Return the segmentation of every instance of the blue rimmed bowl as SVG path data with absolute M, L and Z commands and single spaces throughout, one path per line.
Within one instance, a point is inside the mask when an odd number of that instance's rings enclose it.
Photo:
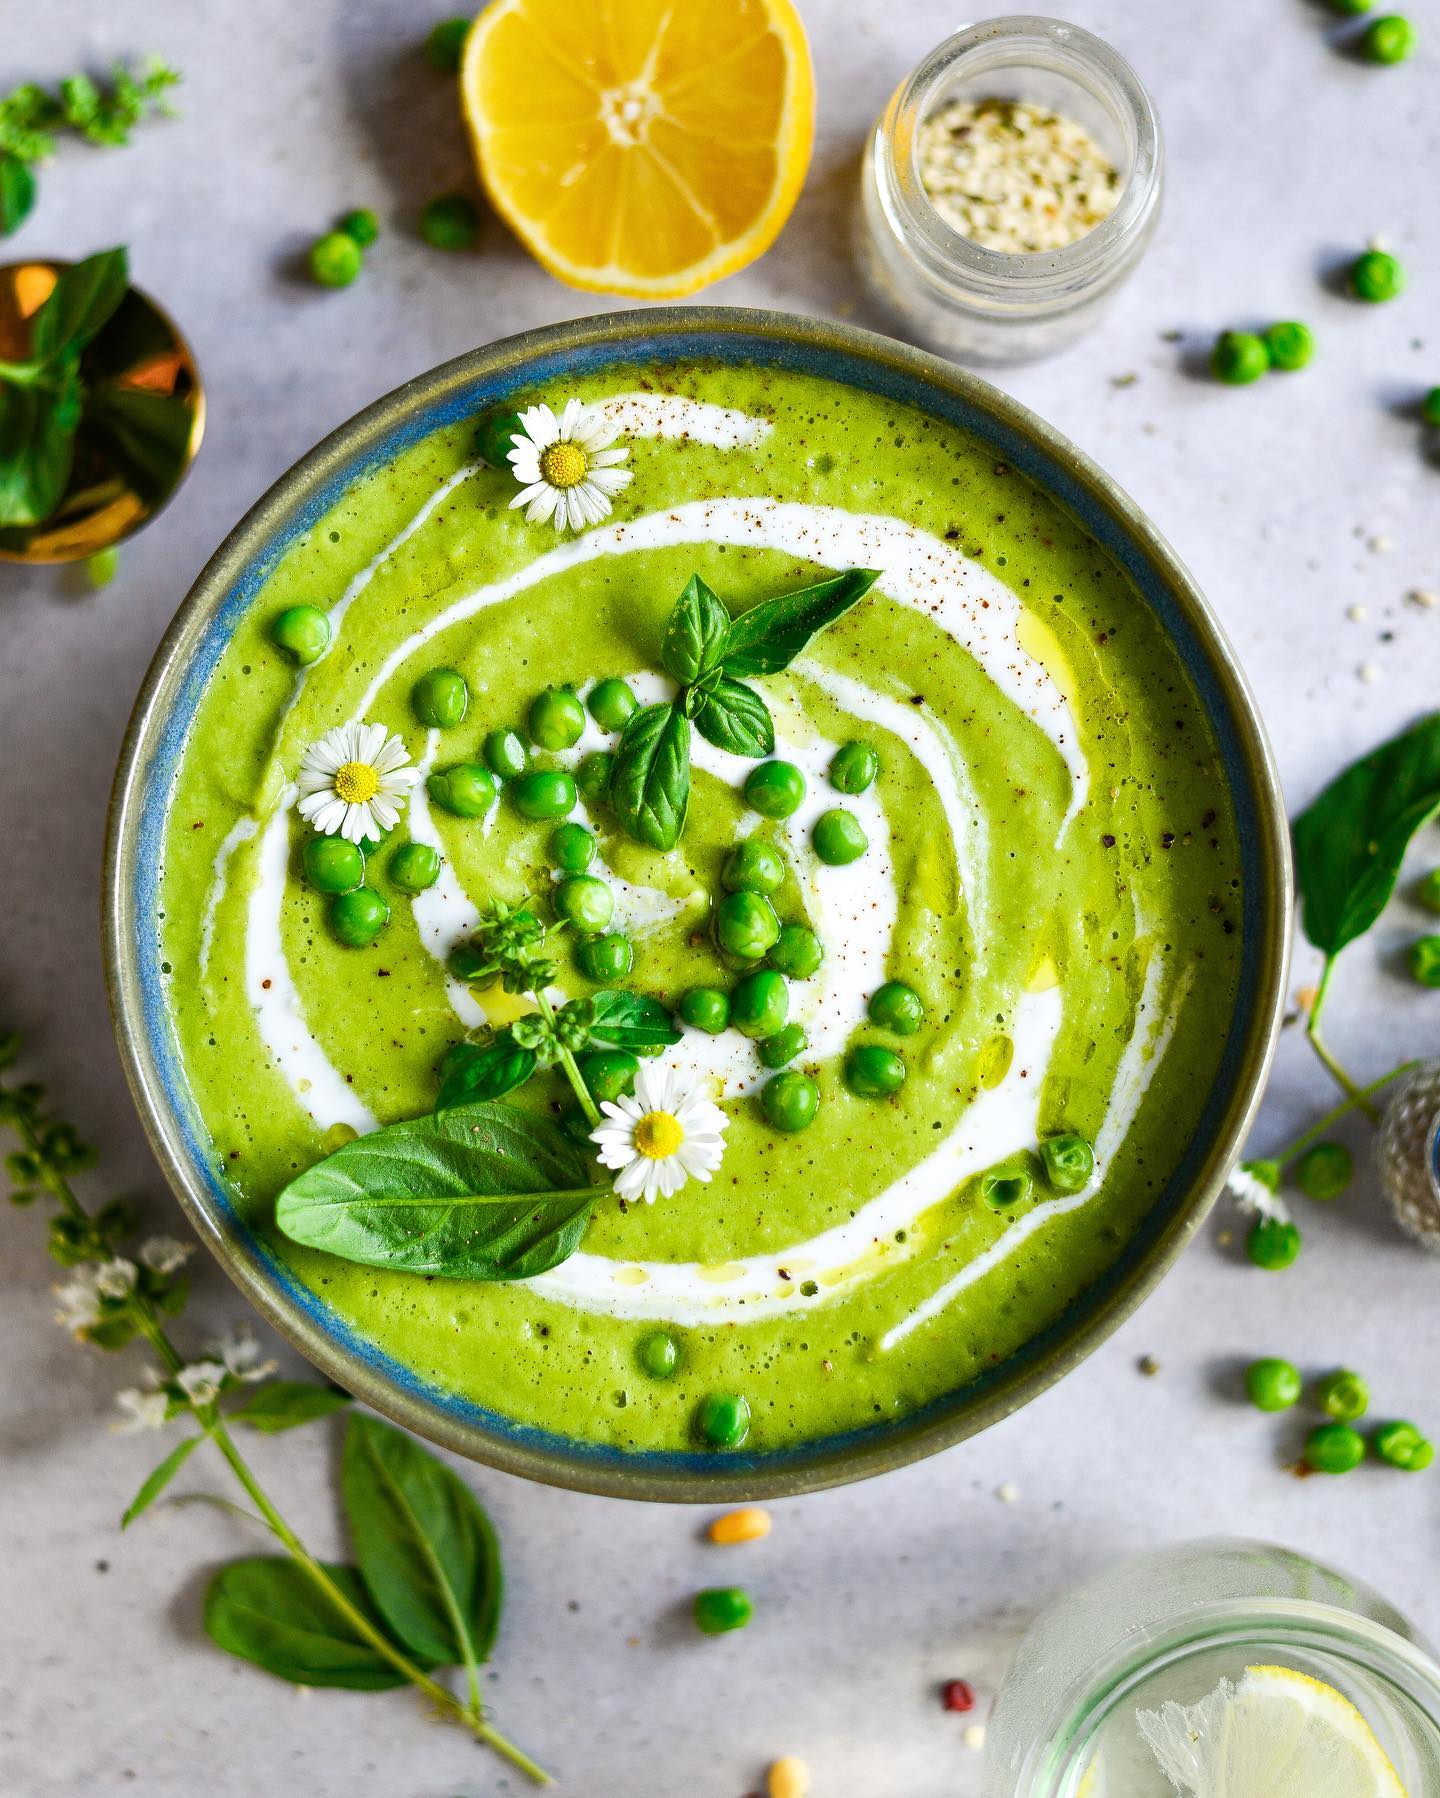
M 113 1018 L 126 1074 L 157 1157 L 198 1232 L 260 1312 L 329 1377 L 400 1423 L 479 1462 L 554 1484 L 625 1498 L 702 1501 L 795 1494 L 884 1472 L 959 1441 L 1018 1408 L 1079 1362 L 1142 1301 L 1198 1228 L 1237 1154 L 1262 1090 L 1281 1017 L 1290 909 L 1288 839 L 1280 790 L 1253 700 L 1206 603 L 1182 565 L 1139 508 L 1087 458 L 1035 416 L 985 383 L 931 356 L 851 327 L 750 310 L 690 307 L 609 315 L 548 327 L 471 353 L 401 387 L 341 427 L 285 475 L 239 524 L 201 574 L 160 645 L 136 704 L 119 762 L 105 858 L 104 945 Z M 1179 1168 L 1117 1263 L 1050 1328 L 983 1377 L 902 1419 L 783 1450 L 753 1453 L 623 1452 L 528 1427 L 426 1381 L 368 1341 L 297 1279 L 235 1212 L 223 1170 L 190 1093 L 167 1012 L 156 920 L 167 807 L 199 698 L 234 630 L 282 554 L 363 476 L 435 430 L 503 405 L 510 396 L 610 364 L 702 359 L 805 371 L 912 406 L 972 433 L 1071 513 L 1125 570 L 1176 646 L 1210 721 L 1234 801 L 1243 869 L 1242 961 L 1236 1014 L 1205 1109 Z

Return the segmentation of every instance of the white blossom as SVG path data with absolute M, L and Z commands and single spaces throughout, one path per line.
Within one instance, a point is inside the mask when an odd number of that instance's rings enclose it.
M 122 1414 L 122 1420 L 111 1427 L 121 1434 L 147 1429 L 158 1429 L 167 1422 L 169 1402 L 167 1394 L 162 1389 L 148 1390 L 129 1388 L 116 1393 L 115 1403 Z
M 87 1266 L 75 1269 L 71 1279 L 64 1285 L 52 1288 L 59 1305 L 55 1315 L 55 1321 L 71 1331 L 81 1331 L 97 1324 L 101 1316 L 101 1296 L 98 1286 L 96 1269 Z
M 148 1269 L 162 1276 L 176 1272 L 195 1253 L 195 1245 L 166 1235 L 160 1235 L 145 1240 L 139 1251 L 139 1259 Z
M 306 749 L 298 773 L 298 810 L 322 836 L 338 833 L 346 840 L 356 844 L 381 835 L 398 823 L 402 806 L 416 775 L 401 737 L 387 734 L 384 725 L 358 723 L 335 728 Z
M 220 1362 L 209 1359 L 186 1366 L 176 1375 L 176 1382 L 193 1405 L 203 1407 L 213 1404 L 220 1394 L 228 1369 Z
M 272 1358 L 261 1360 L 261 1344 L 249 1329 L 242 1326 L 230 1332 L 214 1346 L 213 1352 L 223 1364 L 225 1371 L 234 1378 L 245 1383 L 257 1382 L 269 1378 L 276 1370 L 279 1363 Z
M 134 1263 L 126 1259 L 117 1257 L 101 1264 L 95 1272 L 96 1288 L 103 1297 L 116 1300 L 126 1298 L 134 1289 L 138 1275 L 138 1269 Z

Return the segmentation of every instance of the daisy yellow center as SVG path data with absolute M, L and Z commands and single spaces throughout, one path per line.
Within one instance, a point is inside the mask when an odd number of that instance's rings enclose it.
M 684 1141 L 684 1131 L 676 1116 L 667 1112 L 656 1111 L 644 1115 L 635 1126 L 634 1139 L 636 1148 L 641 1155 L 658 1160 L 674 1155 Z
M 379 777 L 373 766 L 362 762 L 351 761 L 343 764 L 334 775 L 334 789 L 337 796 L 348 804 L 363 804 L 375 797 L 379 790 Z
M 540 456 L 540 471 L 547 484 L 558 489 L 568 489 L 581 483 L 586 476 L 588 465 L 586 456 L 582 449 L 572 441 L 558 441 L 547 446 Z

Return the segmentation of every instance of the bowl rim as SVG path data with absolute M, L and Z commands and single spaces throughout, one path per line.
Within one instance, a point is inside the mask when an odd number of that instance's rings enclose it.
M 1098 1347 L 1149 1295 L 1198 1230 L 1224 1184 L 1261 1100 L 1283 1015 L 1291 931 L 1292 885 L 1288 826 L 1278 774 L 1249 684 L 1206 599 L 1168 542 L 1134 501 L 1083 452 L 1021 403 L 940 357 L 854 326 L 748 307 L 680 306 L 599 314 L 525 331 L 476 349 L 405 382 L 339 426 L 275 481 L 234 527 L 197 576 L 155 652 L 127 724 L 109 807 L 102 884 L 102 949 L 112 1024 L 128 1085 L 155 1157 L 198 1235 L 265 1320 L 326 1375 L 400 1425 L 471 1460 L 547 1484 L 610 1497 L 701 1503 L 800 1495 L 893 1470 L 960 1442 L 1014 1412 L 1063 1377 Z M 780 353 L 845 356 L 919 388 L 937 389 L 1064 474 L 1066 485 L 1104 517 L 1151 571 L 1201 650 L 1253 793 L 1257 893 L 1247 931 L 1255 958 L 1250 1019 L 1218 1121 L 1185 1191 L 1153 1234 L 1079 1295 L 1056 1324 L 1009 1357 L 972 1400 L 946 1395 L 947 1411 L 931 1417 L 936 1401 L 896 1423 L 755 1458 L 720 1457 L 662 1472 L 648 1456 L 586 1452 L 592 1445 L 550 1436 L 544 1446 L 508 1437 L 447 1412 L 418 1390 L 408 1390 L 302 1311 L 261 1266 L 237 1220 L 216 1215 L 200 1170 L 183 1151 L 146 1019 L 143 984 L 132 948 L 137 926 L 134 886 L 139 815 L 150 766 L 191 652 L 259 548 L 280 538 L 283 526 L 322 498 L 327 505 L 361 471 L 448 423 L 444 409 L 486 379 L 510 378 L 544 356 L 590 352 L 600 364 L 633 360 L 658 340 L 748 340 Z M 1073 516 L 1076 508 L 1049 486 L 1046 494 Z M 699 341 L 673 359 L 707 355 Z

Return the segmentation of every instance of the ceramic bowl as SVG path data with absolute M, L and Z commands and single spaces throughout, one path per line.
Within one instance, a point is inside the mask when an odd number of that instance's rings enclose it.
M 1186 570 L 1143 513 L 1099 468 L 1040 419 L 981 380 L 929 355 L 853 328 L 758 311 L 695 307 L 627 312 L 544 328 L 471 353 L 407 384 L 341 427 L 287 473 L 239 524 L 203 571 L 163 640 L 140 693 L 120 758 L 106 854 L 104 937 L 113 1014 L 125 1070 L 158 1159 L 198 1232 L 260 1312 L 328 1376 L 401 1424 L 480 1462 L 558 1485 L 631 1498 L 704 1501 L 799 1493 L 880 1473 L 953 1444 L 1017 1409 L 1076 1365 L 1141 1302 L 1195 1233 L 1238 1153 L 1263 1086 L 1280 1020 L 1289 929 L 1288 839 L 1280 790 L 1255 705 L 1213 616 Z M 1122 566 L 1173 641 L 1206 709 L 1233 796 L 1243 860 L 1242 963 L 1236 1012 L 1202 1117 L 1174 1175 L 1119 1260 L 1056 1324 L 978 1380 L 898 1420 L 797 1447 L 758 1453 L 623 1452 L 517 1425 L 474 1401 L 434 1387 L 366 1341 L 297 1279 L 239 1219 L 186 1083 L 166 1013 L 155 921 L 167 801 L 199 695 L 229 637 L 280 553 L 358 479 L 434 429 L 488 411 L 522 388 L 532 390 L 610 364 L 700 358 L 804 370 L 914 406 L 971 432 L 1068 510 Z

